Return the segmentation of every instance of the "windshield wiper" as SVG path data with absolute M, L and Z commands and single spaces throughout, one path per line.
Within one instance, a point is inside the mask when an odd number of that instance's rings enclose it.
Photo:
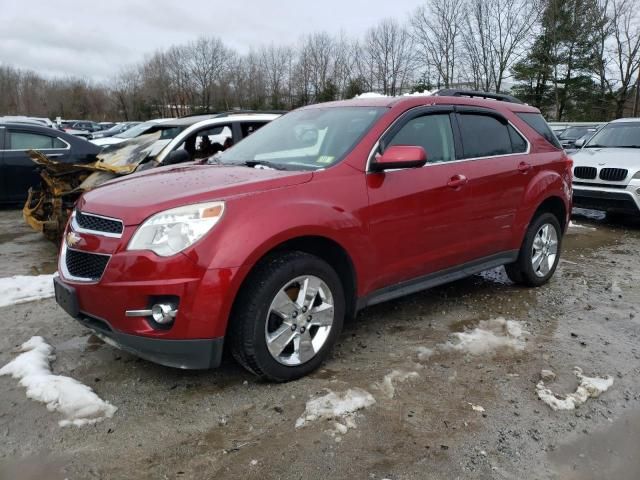
M 597 144 L 589 144 L 584 147 L 585 148 L 610 148 L 608 147 L 603 145 Z
M 640 145 L 636 144 L 634 145 L 626 145 L 616 146 L 616 148 L 640 148 Z

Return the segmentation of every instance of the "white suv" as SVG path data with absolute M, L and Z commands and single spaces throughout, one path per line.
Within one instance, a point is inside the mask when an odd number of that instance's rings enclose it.
M 574 162 L 573 198 L 574 206 L 607 211 L 607 212 L 640 215 L 640 118 L 626 118 L 613 121 L 604 126 L 583 145 L 575 144 L 582 149 L 571 155 Z

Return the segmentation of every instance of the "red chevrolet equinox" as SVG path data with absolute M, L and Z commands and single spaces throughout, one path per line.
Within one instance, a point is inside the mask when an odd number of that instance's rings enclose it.
M 272 381 L 287 381 L 308 374 L 323 362 L 340 335 L 343 321 L 365 307 L 503 265 L 513 282 L 539 287 L 552 277 L 559 260 L 562 239 L 571 209 L 571 164 L 538 110 L 512 97 L 448 89 L 433 96 L 362 99 L 315 105 L 286 114 L 206 163 L 152 169 L 107 184 L 81 196 L 71 217 L 60 252 L 59 277 L 55 280 L 56 300 L 67 312 L 111 344 L 161 365 L 189 369 L 204 369 L 219 366 L 224 346 L 249 371 Z

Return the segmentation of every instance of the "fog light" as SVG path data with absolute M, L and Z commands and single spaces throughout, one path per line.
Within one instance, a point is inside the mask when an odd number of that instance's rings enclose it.
M 160 303 L 152 306 L 151 312 L 151 316 L 155 322 L 159 324 L 164 325 L 171 323 L 174 319 L 177 313 L 173 306 L 169 304 L 164 304 Z

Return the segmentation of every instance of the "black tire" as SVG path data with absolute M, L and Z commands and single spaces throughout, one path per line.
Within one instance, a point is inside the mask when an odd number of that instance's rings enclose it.
M 239 293 L 235 302 L 229 325 L 229 336 L 231 352 L 236 360 L 249 371 L 262 378 L 277 382 L 286 382 L 305 376 L 319 367 L 327 357 L 338 338 L 343 326 L 345 311 L 345 300 L 343 287 L 339 277 L 329 264 L 316 256 L 301 252 L 293 251 L 270 256 L 261 262 L 250 275 Z M 269 310 L 272 302 L 280 290 L 290 281 L 304 275 L 312 275 L 319 278 L 327 285 L 333 297 L 334 309 L 333 323 L 324 344 L 311 359 L 299 365 L 293 366 L 285 365 L 276 360 L 269 351 L 265 334 L 265 327 L 268 320 Z
M 535 217 L 530 224 L 528 228 L 516 262 L 504 266 L 508 276 L 514 283 L 532 287 L 537 287 L 543 285 L 548 282 L 553 275 L 557 267 L 560 257 L 562 242 L 562 230 L 559 222 L 556 216 L 550 213 L 542 213 Z M 557 238 L 557 253 L 553 264 L 545 275 L 541 276 L 536 273 L 532 264 L 533 250 L 533 243 L 537 234 L 544 225 L 549 225 L 554 228 Z

